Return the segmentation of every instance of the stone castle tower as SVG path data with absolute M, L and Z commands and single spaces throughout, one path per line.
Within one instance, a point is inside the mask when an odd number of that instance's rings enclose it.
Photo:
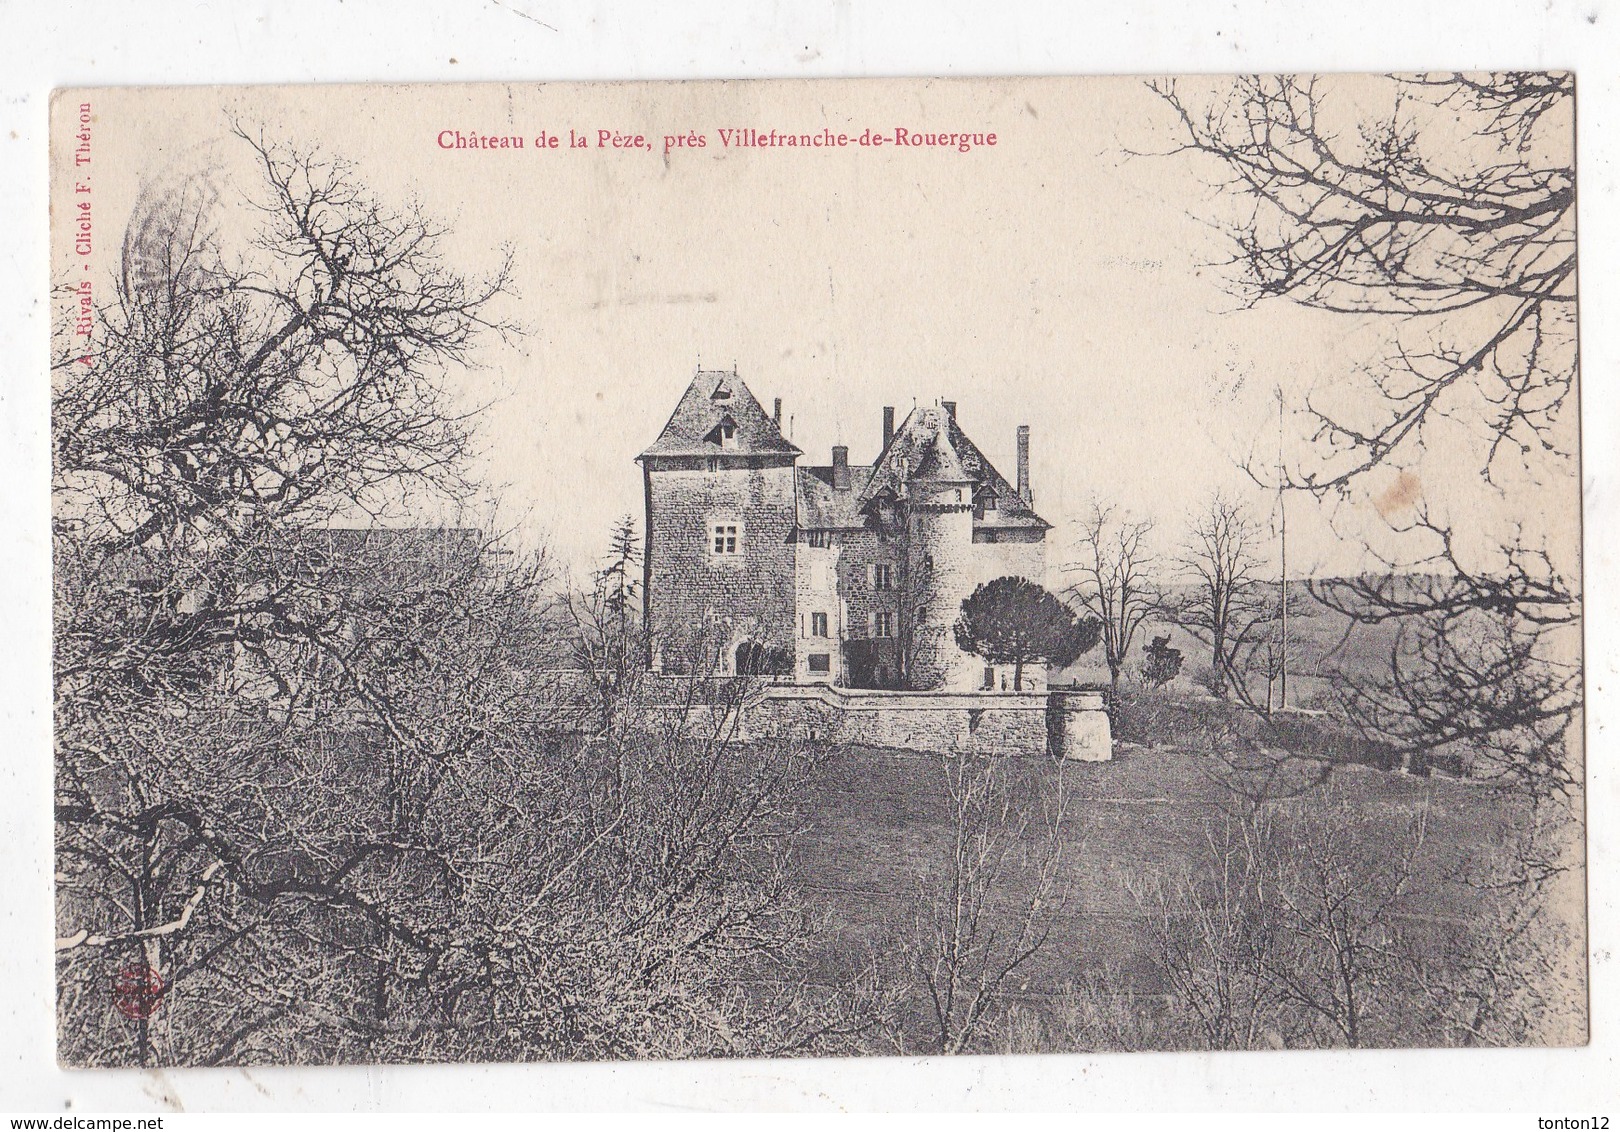
M 926 686 L 963 684 L 962 663 L 970 660 L 944 638 L 963 600 L 970 595 L 977 581 L 973 563 L 973 479 L 964 469 L 947 434 L 949 419 L 942 409 L 922 409 L 919 431 L 933 434 L 922 450 L 919 466 L 904 479 L 905 492 L 899 501 L 906 516 L 906 538 L 904 544 L 905 585 L 911 599 L 903 613 L 910 616 L 907 682 Z
M 674 672 L 734 671 L 741 668 L 770 668 L 780 656 L 791 656 L 795 621 L 796 460 L 802 453 L 782 436 L 779 419 L 769 417 L 734 372 L 698 371 L 658 439 L 640 455 L 645 489 L 644 601 L 654 666 Z

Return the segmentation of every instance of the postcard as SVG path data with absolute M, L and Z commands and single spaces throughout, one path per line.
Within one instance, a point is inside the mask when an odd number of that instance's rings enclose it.
M 57 1056 L 68 1066 L 190 1066 L 1584 1044 L 1588 1035 L 1573 75 L 1514 73 L 61 89 L 51 104 Z

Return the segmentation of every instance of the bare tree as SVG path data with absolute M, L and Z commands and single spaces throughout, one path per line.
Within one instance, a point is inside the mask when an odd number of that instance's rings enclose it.
M 568 656 L 573 667 L 590 691 L 595 726 L 609 731 L 622 711 L 633 710 L 641 695 L 647 674 L 647 627 L 642 623 L 640 593 L 641 550 L 633 519 L 627 516 L 617 521 L 611 533 L 608 555 L 584 593 L 569 592 L 563 603 Z
M 1066 796 L 1060 764 L 1042 763 L 1029 768 L 1034 781 L 1016 781 L 1008 758 L 946 755 L 938 758 L 949 818 L 944 857 L 919 894 L 914 935 L 908 947 L 924 1003 L 923 1044 L 931 1053 L 958 1054 L 978 1049 L 1005 1016 L 1015 979 L 1045 947 L 1055 915 L 1067 899 L 1060 881 Z
M 1094 504 L 1090 515 L 1081 524 L 1074 561 L 1063 566 L 1064 571 L 1077 578 L 1069 590 L 1081 607 L 1101 624 L 1101 638 L 1112 687 L 1116 693 L 1135 635 L 1159 610 L 1162 597 L 1151 575 L 1156 562 L 1146 542 L 1153 526 L 1149 520 L 1127 517 L 1111 505 Z
M 1406 931 L 1406 923 L 1421 907 L 1415 888 L 1416 864 L 1423 845 L 1427 811 L 1416 809 L 1395 834 L 1368 824 L 1367 816 L 1324 787 L 1285 802 L 1229 814 L 1206 829 L 1202 851 L 1184 875 L 1152 878 L 1136 894 L 1148 918 L 1152 958 L 1171 992 L 1175 1011 L 1198 1045 L 1215 1049 L 1248 1049 L 1285 1046 L 1372 1045 L 1414 1040 L 1431 1033 L 1410 1008 L 1412 962 L 1424 953 Z
M 1282 1045 L 1283 1008 L 1274 983 L 1273 970 L 1281 944 L 1272 883 L 1275 864 L 1271 813 L 1263 809 L 1241 815 L 1230 814 L 1205 828 L 1201 855 L 1183 873 L 1136 881 L 1135 900 L 1148 920 L 1149 955 L 1164 979 L 1190 1043 L 1209 1049 L 1259 1049 Z
M 1287 858 L 1278 872 L 1279 950 L 1270 969 L 1279 998 L 1294 1009 L 1295 1041 L 1354 1047 L 1393 1043 L 1416 1036 L 1400 1017 L 1400 978 L 1405 973 L 1402 916 L 1410 910 L 1415 864 L 1425 840 L 1427 810 L 1417 809 L 1394 841 L 1369 835 L 1362 815 L 1327 791 L 1308 804 L 1292 803 L 1281 814 Z
M 1182 1019 L 1166 1006 L 1165 997 L 1154 989 L 1139 988 L 1140 971 L 1135 962 L 1107 961 L 1069 981 L 1056 1001 L 1047 1032 L 1052 1035 L 1041 1051 L 1057 1048 L 1092 1051 L 1115 1051 L 1128 1052 L 1188 1048 L 1192 1043 Z
M 1412 949 L 1413 980 L 1445 1041 L 1460 1045 L 1567 1044 L 1584 1040 L 1588 1029 L 1568 1007 L 1584 993 L 1583 957 L 1557 916 L 1556 903 L 1579 898 L 1578 885 L 1571 885 L 1566 866 L 1572 821 L 1555 810 L 1566 801 L 1544 800 L 1525 806 L 1464 863 L 1460 879 L 1468 898 L 1468 915 L 1450 927 L 1440 946 Z
M 1365 732 L 1390 739 L 1419 766 L 1448 751 L 1462 759 L 1471 775 L 1505 782 L 1537 796 L 1579 793 L 1581 769 L 1569 759 L 1564 739 L 1579 708 L 1581 669 L 1576 661 L 1547 654 L 1541 634 L 1517 617 L 1501 617 L 1479 609 L 1454 613 L 1431 612 L 1397 621 L 1386 674 L 1348 679 L 1341 684 L 1343 709 Z
M 1285 298 L 1319 310 L 1385 320 L 1389 349 L 1360 367 L 1357 381 L 1339 383 L 1340 402 L 1309 405 L 1311 459 L 1286 473 L 1286 486 L 1323 498 L 1345 496 L 1377 468 L 1402 468 L 1417 459 L 1427 433 L 1440 419 L 1465 423 L 1485 483 L 1523 517 L 1546 513 L 1542 491 L 1555 482 L 1575 483 L 1575 428 L 1569 404 L 1576 377 L 1573 76 L 1567 73 L 1505 72 L 1394 77 L 1381 81 L 1388 111 L 1374 112 L 1364 102 L 1334 103 L 1324 82 L 1287 76 L 1236 79 L 1229 93 L 1207 100 L 1189 99 L 1173 81 L 1154 84 L 1178 122 L 1177 153 L 1204 158 L 1216 185 L 1240 206 L 1219 219 L 1232 238 L 1231 279 L 1235 293 L 1249 305 Z M 1451 728 L 1419 734 L 1437 719 L 1409 696 L 1415 659 L 1428 666 L 1437 686 L 1477 689 L 1463 713 L 1470 738 L 1499 728 L 1518 735 L 1503 742 L 1523 746 L 1525 716 L 1534 715 L 1540 751 L 1517 762 L 1540 768 L 1569 761 L 1565 740 L 1577 703 L 1579 591 L 1568 522 L 1549 543 L 1514 529 L 1464 538 L 1454 522 L 1420 505 L 1401 555 L 1385 558 L 1383 572 L 1322 589 L 1322 600 L 1365 624 L 1407 618 L 1406 639 L 1383 678 L 1356 680 L 1346 691 L 1375 701 L 1367 707 L 1402 738 L 1425 751 L 1450 741 Z M 1499 713 L 1476 677 L 1499 658 L 1502 637 L 1515 638 L 1513 663 L 1542 707 L 1515 696 L 1515 709 Z
M 284 554 L 266 554 L 260 570 L 284 606 L 278 619 L 255 625 L 243 648 L 226 655 L 214 679 L 183 696 L 141 688 L 63 734 L 57 758 L 64 1056 L 99 1063 L 337 1060 L 374 1055 L 399 1018 L 401 989 L 415 985 L 439 958 L 455 901 L 457 838 L 474 832 L 443 824 L 435 803 L 472 764 L 488 758 L 492 732 L 509 747 L 547 711 L 544 690 L 511 662 L 536 620 L 530 616 L 541 573 L 502 566 L 475 543 L 441 559 L 404 551 L 410 531 L 289 533 Z M 110 968 L 162 979 L 160 1042 L 142 1017 L 129 1030 L 109 1026 L 97 994 Z M 280 578 L 317 568 L 327 574 L 314 599 L 295 602 Z
M 1324 81 L 1288 76 L 1235 79 L 1230 93 L 1196 109 L 1171 81 L 1153 84 L 1180 121 L 1179 152 L 1205 155 L 1220 170 L 1218 183 L 1250 206 L 1231 222 L 1233 283 L 1239 296 L 1254 304 L 1276 296 L 1332 312 L 1393 316 L 1401 337 L 1391 358 L 1364 369 L 1377 416 L 1365 424 L 1313 409 L 1324 452 L 1335 454 L 1323 471 L 1304 471 L 1297 486 L 1315 492 L 1336 490 L 1419 443 L 1425 426 L 1459 406 L 1471 417 L 1482 404 L 1484 475 L 1531 450 L 1568 453 L 1561 415 L 1575 377 L 1574 76 L 1567 73 L 1508 72 L 1485 75 L 1422 75 L 1387 79 L 1387 114 L 1365 113 L 1348 121 L 1331 106 Z M 1453 116 L 1459 128 L 1441 128 L 1437 109 Z
M 502 329 L 485 310 L 507 287 L 504 268 L 480 283 L 446 270 L 437 254 L 442 232 L 420 216 L 392 213 L 362 196 L 348 167 L 240 134 L 262 173 L 261 233 L 237 260 L 207 237 L 216 227 L 180 209 L 142 237 L 143 270 L 123 272 L 110 305 L 99 310 L 89 351 L 60 339 L 53 404 L 56 590 L 57 815 L 63 889 L 63 1006 L 92 1012 L 63 1017 L 64 1052 L 80 1060 L 148 1062 L 158 1056 L 146 1009 L 118 1036 L 95 1024 L 94 992 L 116 972 L 163 989 L 164 1003 L 179 1003 L 223 963 L 246 989 L 210 1017 L 206 1037 L 166 1049 L 161 1058 L 206 1061 L 232 1057 L 233 1042 L 260 1040 L 274 1013 L 289 1028 L 330 1030 L 315 1046 L 341 1057 L 355 1035 L 318 1008 L 291 1020 L 292 1005 L 329 976 L 299 919 L 320 907 L 390 939 L 410 930 L 378 903 L 340 880 L 377 854 L 361 843 L 322 859 L 299 847 L 293 814 L 272 815 L 274 790 L 332 754 L 314 728 L 368 707 L 385 675 L 342 671 L 344 654 L 363 649 L 341 591 L 325 582 L 299 533 L 354 508 L 381 508 L 416 491 L 463 496 L 467 425 L 440 388 L 442 367 L 462 361 L 477 331 Z M 312 670 L 344 682 L 342 699 L 311 702 Z M 243 695 L 243 668 L 256 667 L 271 685 L 268 697 Z M 242 1016 L 257 1001 L 267 1014 Z
M 1279 744 L 1264 716 L 1253 720 L 1227 715 L 1202 720 L 1192 731 L 1195 748 L 1204 758 L 1199 762 L 1199 775 L 1216 788 L 1216 804 L 1225 816 L 1250 825 L 1277 803 L 1306 796 L 1331 783 L 1333 763 L 1327 759 L 1296 753 Z M 1244 724 L 1257 723 L 1253 734 Z
M 180 1062 L 734 1054 L 840 1049 L 872 1023 L 869 1010 L 804 978 L 809 936 L 783 867 L 797 819 L 791 802 L 815 761 L 799 744 L 752 747 L 739 741 L 746 682 L 727 677 L 682 682 L 675 697 L 613 712 L 608 727 L 574 728 L 596 705 L 593 691 L 556 685 L 533 660 L 553 626 L 540 616 L 546 576 L 474 546 L 439 563 L 402 553 L 402 532 L 311 532 L 327 574 L 321 593 L 331 630 L 263 641 L 220 694 L 192 696 L 184 716 L 122 717 L 136 738 L 65 763 L 64 778 L 93 801 L 62 807 L 65 1034 L 84 1060 Z M 163 977 L 162 1030 L 150 1040 L 103 1025 L 108 968 L 128 969 L 133 948 Z M 139 791 L 148 808 L 129 817 L 106 801 L 116 790 Z M 151 906 L 144 927 L 119 911 Z
M 1265 583 L 1265 564 L 1259 553 L 1263 538 L 1262 530 L 1243 505 L 1217 492 L 1190 522 L 1188 537 L 1177 564 L 1191 583 L 1191 592 L 1173 605 L 1171 615 L 1178 624 L 1211 649 L 1211 691 L 1222 698 L 1233 692 L 1245 697 L 1248 690 L 1238 669 L 1238 659 L 1257 634 L 1268 630 L 1278 611 Z
M 91 368 L 64 356 L 56 396 L 58 1004 L 62 1058 L 78 1064 L 211 1064 L 822 1051 L 855 1039 L 869 1016 L 804 978 L 805 925 L 783 870 L 795 794 L 814 762 L 804 747 L 741 742 L 745 681 L 693 679 L 670 702 L 599 713 L 600 694 L 554 677 L 557 619 L 547 616 L 553 574 L 543 556 L 512 554 L 494 537 L 472 529 L 334 529 L 333 518 L 394 508 L 412 497 L 463 498 L 470 422 L 441 392 L 442 368 L 463 362 L 506 278 L 471 283 L 445 268 L 433 224 L 367 199 L 349 167 L 243 135 L 263 180 L 263 227 L 250 249 L 217 247 L 201 237 L 219 225 L 175 223 L 98 319 Z M 632 571 L 608 569 L 597 587 L 610 667 L 633 626 Z M 634 543 L 621 537 L 614 560 L 628 566 Z

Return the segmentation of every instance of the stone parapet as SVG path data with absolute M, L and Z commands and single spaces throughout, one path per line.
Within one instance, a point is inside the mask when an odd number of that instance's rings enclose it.
M 1090 761 L 1105 761 L 1112 756 L 1111 734 L 1103 696 L 1096 692 L 920 692 L 852 689 L 821 685 L 769 683 L 748 698 L 739 733 L 743 739 L 779 738 L 962 753 L 1024 755 L 1048 754 Z

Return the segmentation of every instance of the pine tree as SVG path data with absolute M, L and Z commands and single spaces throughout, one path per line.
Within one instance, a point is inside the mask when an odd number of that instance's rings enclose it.
M 1021 690 L 1024 665 L 1038 661 L 1058 666 L 1069 664 L 1098 643 L 1102 625 L 1094 619 L 1080 620 L 1069 606 L 1041 586 L 1021 577 L 1004 577 L 981 585 L 962 603 L 962 613 L 953 628 L 958 646 L 995 664 L 1014 664 L 1014 690 Z

